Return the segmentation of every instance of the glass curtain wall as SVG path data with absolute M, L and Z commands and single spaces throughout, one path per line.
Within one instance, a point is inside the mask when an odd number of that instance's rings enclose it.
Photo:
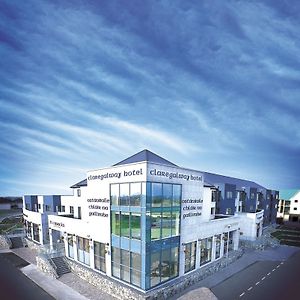
M 180 220 L 181 185 L 155 182 L 147 182 L 146 225 L 146 244 L 148 249 L 148 255 L 151 257 L 146 265 L 146 290 L 159 284 L 178 276 L 179 248 Z
M 179 250 L 180 218 L 181 192 L 181 185 L 175 184 L 143 182 L 111 184 L 110 188 L 111 210 L 112 254 L 112 272 L 113 276 L 131 284 L 141 287 L 146 290 L 170 279 L 178 276 Z M 142 245 L 146 251 L 147 252 L 141 253 Z M 146 273 L 142 273 L 142 264 Z
M 112 252 L 112 274 L 113 276 L 136 286 L 141 287 L 142 282 L 141 267 L 142 263 L 141 248 L 141 244 L 142 230 L 141 226 L 142 212 L 142 207 L 145 208 L 146 202 L 146 182 L 135 182 L 133 183 L 111 184 L 110 190 L 111 208 L 111 227 L 113 243 Z

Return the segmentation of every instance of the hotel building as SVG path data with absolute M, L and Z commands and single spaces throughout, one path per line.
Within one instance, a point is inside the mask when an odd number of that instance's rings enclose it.
M 263 227 L 275 222 L 278 198 L 278 192 L 269 190 L 253 182 L 179 167 L 167 160 L 147 150 L 144 150 L 110 167 L 88 171 L 85 179 L 71 186 L 74 195 L 63 196 L 59 195 L 45 196 L 24 196 L 24 220 L 28 239 L 42 245 L 48 244 L 54 248 L 57 243 L 63 244 L 66 258 L 86 266 L 106 276 L 111 277 L 141 291 L 146 291 L 196 270 L 227 255 L 230 251 L 238 249 L 240 239 L 254 240 L 261 235 Z
M 300 222 L 300 190 L 294 189 L 289 189 L 285 190 L 280 190 L 279 199 L 279 203 L 278 207 L 277 218 L 278 218 L 284 221 L 299 222 Z

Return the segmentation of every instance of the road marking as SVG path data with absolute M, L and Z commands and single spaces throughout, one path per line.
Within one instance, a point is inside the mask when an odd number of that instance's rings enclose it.
M 272 271 L 273 273 L 275 271 L 275 267 Z
M 279 265 L 275 268 L 279 268 L 281 266 Z
M 255 285 L 257 285 L 261 282 L 259 281 L 258 283 L 257 281 Z
M 281 265 L 285 263 L 283 262 L 280 263 Z
M 267 273 L 267 277 L 268 276 L 272 273 L 268 272 L 270 273 Z
M 250 291 L 253 287 L 252 286 L 248 288 L 248 291 Z
M 243 293 L 238 296 L 241 297 L 246 293 L 244 291 Z
M 263 280 L 267 277 L 262 277 L 261 281 L 262 280 Z

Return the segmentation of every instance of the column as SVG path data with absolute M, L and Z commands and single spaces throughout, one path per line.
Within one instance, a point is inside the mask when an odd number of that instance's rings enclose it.
M 78 261 L 77 245 L 77 238 L 74 234 L 73 238 L 73 242 L 74 256 L 74 260 Z
M 89 240 L 89 244 L 90 260 L 90 267 L 94 269 L 94 249 L 93 240 L 91 239 Z

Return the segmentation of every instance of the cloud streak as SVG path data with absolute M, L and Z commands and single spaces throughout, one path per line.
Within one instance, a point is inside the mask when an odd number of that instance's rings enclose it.
M 299 20 L 295 12 L 299 10 L 298 1 L 290 1 L 288 5 L 267 1 L 190 2 L 174 1 L 155 2 L 151 1 L 124 3 L 120 1 L 89 2 L 43 1 L 30 0 L 19 4 L 3 0 L 0 6 L 0 125 L 1 134 L 0 147 L 1 182 L 4 187 L 3 194 L 10 194 L 16 191 L 27 193 L 26 186 L 37 173 L 42 175 L 35 183 L 38 192 L 49 191 L 49 185 L 65 183 L 67 188 L 74 177 L 74 183 L 85 176 L 84 170 L 110 165 L 147 147 L 179 165 L 220 173 L 248 178 L 273 188 L 298 186 L 300 145 L 299 96 L 300 43 L 298 37 Z

